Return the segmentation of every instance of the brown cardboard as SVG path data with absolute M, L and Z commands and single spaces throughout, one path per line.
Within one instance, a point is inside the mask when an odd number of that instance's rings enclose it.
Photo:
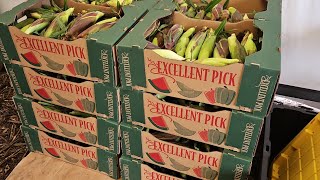
M 181 82 L 186 86 L 191 88 L 197 91 L 201 91 L 200 95 L 196 97 L 197 101 L 202 102 L 210 103 L 205 94 L 216 88 L 222 88 L 226 86 L 230 90 L 238 92 L 242 76 L 244 65 L 240 63 L 230 65 L 223 67 L 217 67 L 204 65 L 182 61 L 172 60 L 163 58 L 151 50 L 145 49 L 144 52 L 146 76 L 150 80 L 163 77 L 167 84 L 170 89 L 166 95 L 175 97 L 183 99 L 195 100 L 194 98 L 189 98 L 178 93 L 182 91 L 177 85 L 177 82 Z M 236 105 L 237 94 L 233 100 L 231 104 L 227 106 L 223 104 L 219 104 L 218 106 L 226 107 L 230 107 L 234 109 L 240 109 Z M 158 91 L 153 88 L 149 80 L 147 86 L 147 91 L 150 91 L 154 93 L 158 93 Z M 135 87 L 140 90 L 140 87 Z
M 9 30 L 16 48 L 19 53 L 20 62 L 13 62 L 19 64 L 24 65 L 30 63 L 24 58 L 24 54 L 32 52 L 33 54 L 40 63 L 41 69 L 48 71 L 56 71 L 53 69 L 51 69 L 49 65 L 45 59 L 49 59 L 59 64 L 63 65 L 63 69 L 59 70 L 55 70 L 60 74 L 69 74 L 80 77 L 82 76 L 77 75 L 73 67 L 74 61 L 79 61 L 89 66 L 89 61 L 87 45 L 86 39 L 78 39 L 74 41 L 63 41 L 55 39 L 38 36 L 31 36 L 23 32 L 14 26 L 10 26 Z M 91 77 L 90 67 L 88 69 L 88 73 L 86 77 Z M 46 54 L 50 53 L 49 57 L 42 54 Z M 70 57 L 67 60 L 66 57 Z

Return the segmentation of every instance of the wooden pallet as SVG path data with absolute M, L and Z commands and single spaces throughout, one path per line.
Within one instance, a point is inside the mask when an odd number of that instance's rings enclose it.
M 77 166 L 64 162 L 58 159 L 54 158 L 38 153 L 31 153 L 21 161 L 12 172 L 6 180 L 73 180 L 71 179 L 80 180 L 113 180 L 110 178 L 106 175 Z

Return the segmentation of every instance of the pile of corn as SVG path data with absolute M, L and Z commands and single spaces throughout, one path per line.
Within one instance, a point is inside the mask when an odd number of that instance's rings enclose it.
M 214 0 L 209 3 L 206 1 L 201 1 L 204 3 L 200 4 L 195 4 L 190 1 L 186 0 L 175 0 L 176 4 L 177 5 L 176 10 L 182 13 L 191 18 L 200 19 L 210 20 L 215 21 L 221 21 L 226 20 L 230 22 L 234 23 L 249 19 L 248 15 L 246 14 L 241 14 L 236 8 L 232 7 L 227 8 L 227 7 L 229 0 L 226 1 L 223 5 L 219 3 L 222 0 Z
M 257 52 L 257 46 L 253 34 L 248 31 L 244 33 L 241 41 L 241 34 L 237 35 L 233 33 L 231 35 L 223 30 L 226 23 L 225 19 L 216 30 L 206 27 L 196 33 L 196 27 L 192 27 L 186 30 L 183 26 L 178 24 L 170 25 L 162 24 L 158 23 L 151 34 L 147 39 L 153 43 L 147 47 L 155 50 L 153 51 L 165 58 L 184 61 L 184 60 L 197 63 L 215 66 L 224 66 L 236 63 L 244 63 L 245 57 Z
M 56 7 L 45 6 L 31 10 L 27 13 L 27 19 L 15 25 L 17 28 L 21 29 L 24 33 L 37 35 L 49 38 L 59 39 L 66 40 L 74 40 L 80 38 L 85 38 L 89 35 L 101 31 L 106 30 L 110 28 L 115 24 L 118 19 L 117 17 L 108 18 L 104 18 L 105 14 L 99 11 L 85 12 L 78 14 L 73 14 L 75 8 L 69 8 L 63 11 L 62 9 Z
M 87 4 L 98 5 L 114 7 L 115 8 L 119 6 L 123 6 L 131 4 L 134 1 L 132 0 L 76 0 L 74 1 Z

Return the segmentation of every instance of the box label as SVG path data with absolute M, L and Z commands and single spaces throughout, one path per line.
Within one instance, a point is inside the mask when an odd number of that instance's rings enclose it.
M 95 94 L 94 87 L 94 83 L 92 82 L 75 83 L 73 82 L 62 80 L 39 74 L 29 68 L 24 68 L 24 73 L 28 82 L 29 87 L 32 93 L 32 96 L 37 99 L 47 101 L 59 105 L 84 112 L 92 113 L 96 113 Z
M 144 164 L 141 164 L 141 176 L 142 180 L 183 180 L 183 179 L 168 175 L 168 174 L 161 173 L 154 170 L 148 166 Z
M 236 105 L 240 84 L 242 77 L 244 65 L 239 63 L 226 66 L 227 67 L 216 67 L 181 61 L 170 60 L 161 57 L 151 50 L 144 50 L 144 57 L 146 73 L 147 90 L 152 92 L 166 94 L 169 96 L 201 102 L 236 109 L 240 109 Z
M 209 112 L 174 104 L 165 102 L 158 99 L 154 95 L 147 93 L 142 94 L 144 98 L 145 126 L 149 128 L 158 130 L 166 133 L 184 137 L 209 144 L 218 145 L 224 145 L 228 132 L 231 116 L 231 111 L 225 111 Z M 135 124 L 142 124 L 140 123 L 132 122 Z
M 144 161 L 171 169 L 177 171 L 182 172 L 188 175 L 200 178 L 215 179 L 218 175 L 220 169 L 220 165 L 223 154 L 217 151 L 213 152 L 204 152 L 198 151 L 188 148 L 170 143 L 160 140 L 156 138 L 152 135 L 148 133 L 143 131 L 141 134 L 142 139 L 143 159 Z
M 38 131 L 41 146 L 43 153 L 52 156 L 56 158 L 60 158 L 66 161 L 83 167 L 92 169 L 97 170 L 98 168 L 98 161 L 97 152 L 96 148 L 92 147 L 86 147 L 86 148 L 76 145 L 60 140 L 51 137 L 44 133 L 40 131 Z
M 11 35 L 20 59 L 21 61 L 21 65 L 58 73 L 76 77 L 88 79 L 91 75 L 88 56 L 87 44 L 85 39 L 80 39 L 73 41 L 67 41 L 59 40 L 26 34 L 22 32 L 18 29 L 10 26 L 9 29 Z
M 40 105 L 32 101 L 32 106 L 39 129 L 55 133 L 55 134 L 64 136 L 78 141 L 95 145 L 98 143 L 97 123 L 97 119 L 93 117 L 83 118 L 72 116 L 47 109 Z

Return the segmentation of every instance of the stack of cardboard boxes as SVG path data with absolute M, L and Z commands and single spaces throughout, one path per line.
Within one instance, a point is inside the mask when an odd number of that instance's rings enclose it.
M 256 12 L 248 23 L 227 23 L 226 28 L 233 26 L 229 31 L 245 30 L 253 28 L 262 33 L 262 49 L 247 58 L 244 64 L 239 63 L 221 67 L 217 67 L 164 58 L 148 48 L 145 34 L 157 19 L 169 19 L 175 24 L 182 24 L 184 28 L 197 27 L 197 31 L 204 26 L 215 29 L 220 22 L 213 23 L 207 20 L 193 20 L 174 10 L 177 5 L 171 0 L 148 0 L 135 2 L 131 5 L 122 8 L 123 15 L 111 29 L 93 34 L 85 39 L 66 41 L 25 34 L 14 26 L 15 21 L 23 17 L 26 10 L 49 2 L 45 0 L 29 0 L 0 16 L 0 58 L 5 64 L 17 94 L 14 98 L 23 125 L 22 129 L 30 150 L 44 153 L 74 164 L 106 173 L 113 178 L 119 178 L 119 158 L 122 153 L 120 160 L 122 179 L 138 180 L 144 179 L 245 179 L 249 173 L 262 126 L 271 104 L 280 74 L 280 64 L 281 0 L 258 0 L 254 3 L 248 0 L 230 0 L 229 5 L 248 13 Z M 184 102 L 193 102 L 204 104 L 206 108 L 200 108 Z M 82 5 L 73 4 L 75 9 L 82 10 Z

